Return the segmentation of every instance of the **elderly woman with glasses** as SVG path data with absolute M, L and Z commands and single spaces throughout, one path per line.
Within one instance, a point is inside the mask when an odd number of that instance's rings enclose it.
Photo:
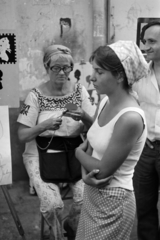
M 31 90 L 28 95 L 23 105 L 18 118 L 19 125 L 18 134 L 21 141 L 25 142 L 25 150 L 23 154 L 23 158 L 24 164 L 40 200 L 40 210 L 50 227 L 50 239 L 59 240 L 64 239 L 63 234 L 61 218 L 61 214 L 64 206 L 60 193 L 58 184 L 44 182 L 41 178 L 39 168 L 39 157 L 36 142 L 35 140 L 39 135 L 45 138 L 53 136 L 56 137 L 77 139 L 83 131 L 84 125 L 88 127 L 91 125 L 93 115 L 96 107 L 91 104 L 88 92 L 81 84 L 70 81 L 69 76 L 70 73 L 73 69 L 74 64 L 70 49 L 61 45 L 52 45 L 45 49 L 43 60 L 44 66 L 49 77 L 49 80 L 38 87 Z M 82 180 L 80 180 L 71 184 L 71 188 L 73 193 L 73 203 L 69 215 L 68 223 L 70 228 L 75 232 L 77 227 L 79 215 L 83 198 L 83 184 Z M 76 113 L 71 113 L 67 116 L 63 115 L 67 103 L 74 103 L 77 107 Z

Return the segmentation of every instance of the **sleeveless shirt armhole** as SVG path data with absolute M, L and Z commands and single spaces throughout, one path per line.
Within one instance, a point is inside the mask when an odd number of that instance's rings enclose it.
M 143 130 L 141 134 L 138 139 L 139 140 L 142 136 L 146 127 L 147 127 L 146 124 L 145 118 L 144 114 L 141 113 L 141 114 L 138 112 L 141 117 L 143 124 Z M 142 109 L 142 111 L 143 111 L 143 110 Z
M 129 111 L 125 111 L 122 115 L 119 116 L 121 116 L 125 113 L 130 111 L 137 112 L 140 116 L 142 120 L 143 124 L 143 130 L 141 134 L 138 139 L 139 140 L 142 136 L 146 127 L 146 122 L 144 113 L 142 109 L 134 107 L 130 107 L 130 110 Z

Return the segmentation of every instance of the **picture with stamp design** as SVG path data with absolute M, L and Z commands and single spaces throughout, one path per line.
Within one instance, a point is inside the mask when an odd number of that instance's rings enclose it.
M 11 64 L 15 64 L 16 62 L 16 38 L 14 34 L 0 34 L 0 64 L 6 64 L 4 63 Z

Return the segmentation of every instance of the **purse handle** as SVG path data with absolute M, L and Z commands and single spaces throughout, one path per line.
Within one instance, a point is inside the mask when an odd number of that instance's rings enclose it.
M 55 130 L 49 142 L 46 147 L 43 148 L 38 145 L 37 140 L 36 143 L 38 148 L 42 150 L 46 150 L 50 145 L 52 141 L 55 134 L 55 131 L 57 130 Z
M 57 130 L 54 130 L 53 134 L 50 141 L 49 142 L 46 147 L 42 148 L 39 146 L 37 142 L 35 143 L 37 143 L 37 147 L 42 150 L 46 150 L 50 145 L 52 141 L 55 134 L 55 131 Z M 65 111 L 60 115 L 62 116 L 58 116 L 61 118 L 63 115 Z

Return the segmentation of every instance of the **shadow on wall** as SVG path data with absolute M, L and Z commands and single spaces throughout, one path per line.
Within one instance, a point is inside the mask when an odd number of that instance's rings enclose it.
M 12 177 L 13 181 L 25 180 L 28 179 L 28 176 L 24 166 L 22 158 L 22 154 L 24 150 L 24 143 L 21 143 L 18 138 L 17 132 L 18 128 L 17 117 L 18 119 L 19 112 L 21 107 L 19 108 L 10 108 L 9 111 L 10 132 L 11 140 L 11 147 L 12 165 Z M 21 102 L 20 107 L 22 104 Z

